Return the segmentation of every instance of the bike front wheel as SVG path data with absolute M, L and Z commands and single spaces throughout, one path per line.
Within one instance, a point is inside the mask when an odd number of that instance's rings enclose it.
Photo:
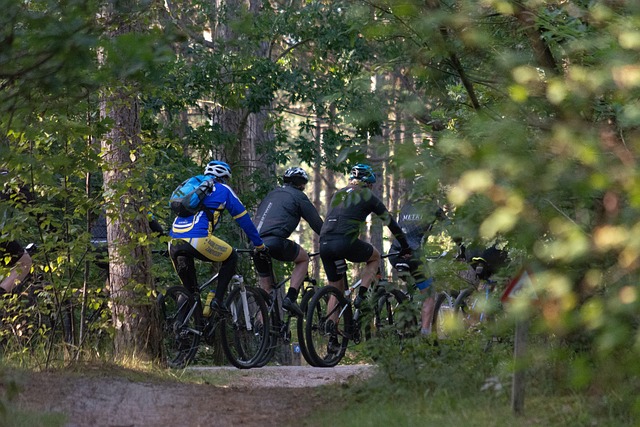
M 375 330 L 377 335 L 382 336 L 391 334 L 403 337 L 410 335 L 417 327 L 418 321 L 408 305 L 410 298 L 401 291 L 397 289 L 393 290 L 386 292 L 380 297 L 375 305 L 376 309 L 374 319 Z M 399 312 L 406 308 L 401 316 Z
M 345 298 L 343 292 L 332 286 L 325 286 L 317 291 L 311 300 L 306 312 L 305 339 L 306 348 L 315 367 L 332 367 L 338 364 L 345 354 L 350 337 L 355 333 L 355 329 L 350 301 Z
M 169 288 L 165 294 L 158 297 L 158 305 L 162 330 L 162 348 L 167 366 L 174 368 L 183 368 L 194 359 L 200 342 L 202 326 L 202 315 L 200 306 L 195 304 L 194 296 L 185 288 L 181 286 L 174 286 Z
M 231 364 L 240 369 L 248 369 L 257 366 L 263 360 L 265 351 L 270 340 L 270 324 L 266 302 L 257 288 L 245 286 L 233 289 L 227 298 L 226 305 L 229 312 L 224 317 L 221 323 L 222 331 L 222 346 L 226 356 Z
M 436 298 L 432 322 L 432 329 L 439 339 L 445 339 L 451 336 L 452 331 L 459 329 L 461 322 L 461 317 L 457 314 L 459 311 L 456 307 L 456 299 L 459 293 L 456 291 L 454 292 L 446 291 L 438 294 Z

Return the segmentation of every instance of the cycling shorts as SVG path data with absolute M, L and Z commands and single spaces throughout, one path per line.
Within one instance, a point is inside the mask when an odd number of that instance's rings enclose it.
M 423 282 L 426 278 L 423 262 L 420 259 L 420 255 L 419 251 L 415 251 L 411 259 L 400 258 L 398 255 L 389 257 L 389 261 L 392 266 L 397 269 L 397 264 L 407 264 L 409 267 L 409 271 L 416 283 Z
M 329 281 L 335 282 L 341 279 L 343 274 L 338 272 L 335 261 L 340 260 L 347 260 L 353 262 L 360 263 L 368 261 L 373 253 L 374 249 L 372 245 L 359 239 L 343 238 L 338 238 L 332 239 L 325 238 L 320 241 L 320 253 L 326 276 Z
M 227 260 L 234 249 L 229 244 L 214 236 L 211 235 L 206 237 L 180 238 L 175 238 L 170 241 L 170 253 L 172 258 L 176 255 L 186 255 L 204 261 L 212 262 L 210 261 L 221 262 Z
M 269 249 L 268 254 L 271 258 L 284 262 L 289 262 L 293 261 L 297 258 L 301 248 L 297 243 L 285 238 L 274 236 L 261 236 L 264 243 Z M 260 277 L 270 277 L 272 273 L 272 267 L 269 257 L 257 255 L 254 258 L 254 265 Z
M 21 246 L 19 242 L 14 240 L 10 241 L 0 242 L 0 265 L 7 267 L 11 267 L 15 265 L 18 261 L 25 253 L 25 249 Z M 7 264 L 4 258 L 9 258 L 9 262 Z

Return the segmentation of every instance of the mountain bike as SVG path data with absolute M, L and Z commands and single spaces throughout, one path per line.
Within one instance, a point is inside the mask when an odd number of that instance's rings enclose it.
M 292 332 L 290 326 L 293 315 L 287 311 L 283 317 L 282 302 L 284 292 L 282 291 L 283 287 L 290 279 L 290 276 L 275 284 L 269 293 L 264 292 L 267 303 L 270 322 L 270 330 L 269 339 L 264 356 L 255 367 L 262 367 L 271 361 L 280 343 L 287 344 L 291 343 Z M 313 292 L 317 285 L 317 281 L 307 275 L 303 281 L 300 291 L 302 298 L 301 308 L 304 312 L 310 298 L 309 294 Z M 304 317 L 297 317 L 296 325 L 297 331 L 297 336 L 303 357 L 309 362 L 308 353 L 304 340 Z M 309 253 L 310 258 L 318 255 L 319 253 Z
M 220 335 L 222 347 L 226 357 L 231 364 L 240 369 L 246 369 L 254 367 L 263 359 L 265 350 L 269 340 L 269 320 L 267 306 L 261 289 L 246 285 L 242 276 L 237 274 L 233 276 L 229 286 L 224 312 L 214 312 L 208 317 L 204 317 L 201 294 L 205 294 L 217 284 L 218 274 L 216 274 L 198 287 L 198 292 L 193 293 L 182 285 L 172 286 L 163 294 L 158 294 L 158 303 L 162 333 L 162 344 L 166 362 L 169 367 L 182 368 L 194 360 L 201 340 L 210 344 L 214 342 L 216 334 Z M 251 250 L 236 249 L 240 253 L 251 253 Z
M 321 288 L 316 291 L 310 301 L 306 310 L 305 339 L 308 355 L 313 366 L 322 367 L 332 367 L 338 364 L 345 354 L 349 341 L 357 345 L 364 339 L 373 337 L 365 328 L 364 335 L 362 329 L 363 324 L 368 324 L 371 318 L 367 318 L 369 313 L 372 313 L 375 329 L 369 331 L 373 331 L 386 325 L 392 325 L 394 321 L 394 314 L 395 308 L 407 300 L 407 296 L 397 289 L 389 287 L 386 283 L 375 282 L 369 287 L 370 293 L 363 307 L 355 307 L 352 301 L 358 293 L 361 283 L 361 279 L 352 285 L 347 284 L 347 275 L 343 274 L 345 291 L 329 285 Z M 338 272 L 346 273 L 346 263 L 337 260 Z M 381 257 L 386 258 L 395 254 L 386 254 Z
M 469 329 L 487 321 L 496 310 L 494 292 L 498 282 L 492 279 L 490 273 L 487 274 L 487 261 L 480 257 L 473 257 L 467 270 L 458 273 L 467 285 L 461 289 L 448 289 L 438 294 L 435 305 L 432 327 L 438 338 L 448 338 L 453 331 Z

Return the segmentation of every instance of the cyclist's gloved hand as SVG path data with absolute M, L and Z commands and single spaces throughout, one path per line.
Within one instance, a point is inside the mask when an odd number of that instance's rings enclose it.
M 269 250 L 267 246 L 263 244 L 254 247 L 254 253 L 256 256 L 263 257 L 269 257 Z
M 411 248 L 409 247 L 404 247 L 406 248 L 402 248 L 399 253 L 399 257 L 404 258 L 409 258 L 412 256 L 413 252 Z

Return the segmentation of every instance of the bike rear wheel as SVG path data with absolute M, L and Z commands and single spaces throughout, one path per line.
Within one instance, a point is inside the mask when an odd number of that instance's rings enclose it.
M 269 318 L 269 330 L 268 341 L 263 355 L 254 367 L 262 367 L 269 363 L 274 356 L 280 340 L 280 333 L 281 323 L 278 316 L 273 312 L 278 309 L 278 305 L 277 300 L 268 302 L 267 306 Z M 267 302 L 271 298 L 267 292 L 261 291 L 263 297 Z
M 164 295 L 160 294 L 158 298 L 158 302 L 162 331 L 162 348 L 167 366 L 174 368 L 183 368 L 195 358 L 201 338 L 202 322 L 202 315 L 200 306 L 195 304 L 194 297 L 187 289 L 181 286 L 173 286 L 168 289 Z
M 305 342 L 305 332 L 306 314 L 311 300 L 315 293 L 315 288 L 308 288 L 304 294 L 301 301 L 300 306 L 302 310 L 305 315 L 297 318 L 297 335 L 301 353 L 304 358 L 310 366 L 317 367 L 315 360 L 311 358 Z
M 309 356 L 316 367 L 332 367 L 338 364 L 345 354 L 349 339 L 353 334 L 354 325 L 350 301 L 345 298 L 343 292 L 332 286 L 325 286 L 317 291 L 311 300 L 306 314 L 305 337 L 305 342 Z
M 266 348 L 270 340 L 270 322 L 266 302 L 257 288 L 246 286 L 233 289 L 227 298 L 226 305 L 229 312 L 222 321 L 222 347 L 230 363 L 240 369 L 248 369 L 257 366 L 263 359 Z

